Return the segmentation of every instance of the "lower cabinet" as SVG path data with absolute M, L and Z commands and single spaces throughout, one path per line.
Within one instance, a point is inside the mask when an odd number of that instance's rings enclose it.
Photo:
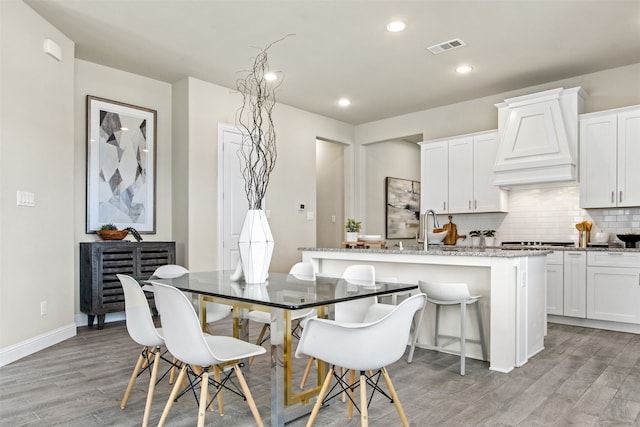
M 640 253 L 599 252 L 597 253 L 589 253 L 587 273 L 587 317 L 591 319 L 631 323 L 640 324 Z
M 547 314 L 558 315 L 562 316 L 564 307 L 563 301 L 564 299 L 563 290 L 564 286 L 563 267 L 563 251 L 555 251 L 547 256 L 547 264 L 546 268 L 547 280 Z
M 563 299 L 563 316 L 586 318 L 586 276 L 587 254 L 585 251 L 564 251 L 564 261 L 563 276 L 564 280 Z
M 98 321 L 98 329 L 102 329 L 104 325 L 105 313 L 124 311 L 124 293 L 116 274 L 125 274 L 133 276 L 150 276 L 156 268 L 162 265 L 175 263 L 175 242 L 140 242 L 118 241 L 101 241 L 97 242 L 80 242 L 80 310 L 88 315 L 88 325 L 92 326 L 97 315 Z

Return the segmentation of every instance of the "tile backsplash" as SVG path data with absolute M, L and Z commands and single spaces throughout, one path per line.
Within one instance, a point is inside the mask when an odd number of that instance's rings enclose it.
M 483 230 L 490 229 L 496 230 L 496 244 L 505 241 L 577 241 L 578 235 L 575 224 L 585 220 L 593 222 L 592 237 L 598 231 L 610 232 L 610 242 L 620 242 L 614 235 L 631 232 L 640 233 L 640 207 L 628 208 L 585 209 L 579 208 L 579 185 L 559 185 L 534 188 L 514 188 L 509 191 L 509 213 L 459 214 L 453 215 L 453 221 L 457 226 L 458 234 L 466 234 L 475 229 Z M 446 215 L 438 215 L 440 225 L 448 222 Z

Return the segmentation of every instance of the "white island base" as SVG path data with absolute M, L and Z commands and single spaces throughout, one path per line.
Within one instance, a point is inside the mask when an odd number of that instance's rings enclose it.
M 472 249 L 412 251 L 366 249 L 302 248 L 302 260 L 313 263 L 317 273 L 339 276 L 349 264 L 367 264 L 375 266 L 377 279 L 394 278 L 403 283 L 416 283 L 420 280 L 467 283 L 471 294 L 481 296 L 480 307 L 491 370 L 506 373 L 527 363 L 528 359 L 544 349 L 544 337 L 546 333 L 546 251 L 513 251 Z M 434 342 L 435 308 L 429 303 L 423 317 L 416 348 L 433 348 Z M 459 311 L 452 307 L 443 307 L 441 311 L 440 334 L 459 336 Z M 467 339 L 478 340 L 478 331 L 476 318 L 473 306 L 467 313 Z M 480 344 L 467 343 L 467 357 L 482 359 Z M 446 348 L 454 352 L 459 349 L 459 344 Z M 415 350 L 417 358 L 420 350 Z

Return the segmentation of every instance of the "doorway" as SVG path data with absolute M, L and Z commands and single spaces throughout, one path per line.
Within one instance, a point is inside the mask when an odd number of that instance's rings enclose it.
M 317 139 L 316 146 L 316 247 L 340 247 L 344 240 L 345 184 L 345 145 L 340 143 Z

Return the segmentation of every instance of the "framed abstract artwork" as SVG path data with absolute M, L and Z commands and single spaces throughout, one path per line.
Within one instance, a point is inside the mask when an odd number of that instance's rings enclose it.
M 131 227 L 142 233 L 155 233 L 155 160 L 157 111 L 87 95 L 87 210 L 86 233 L 93 233 L 105 224 L 110 223 L 120 229 Z
M 420 182 L 398 178 L 386 177 L 385 181 L 386 187 L 386 239 L 397 239 L 414 238 L 419 231 L 420 217 Z

